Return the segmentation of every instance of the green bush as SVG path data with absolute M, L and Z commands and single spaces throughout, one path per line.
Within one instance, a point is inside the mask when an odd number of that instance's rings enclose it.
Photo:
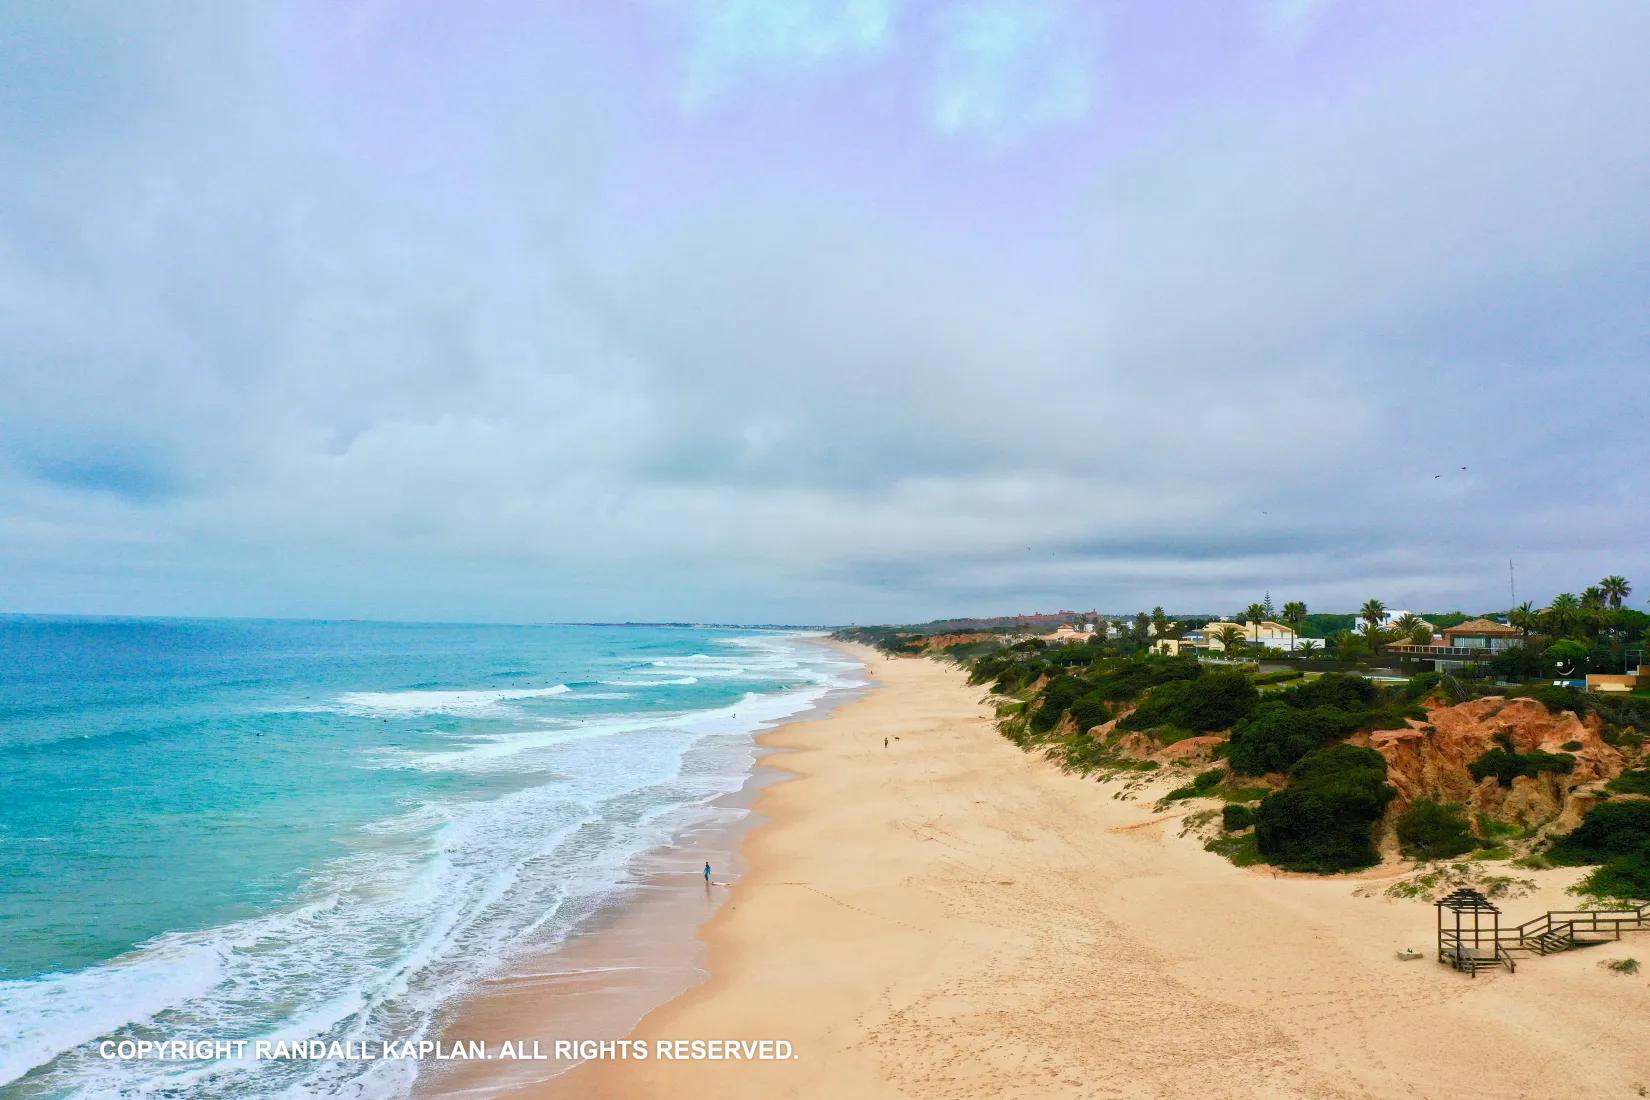
M 1611 858 L 1650 852 L 1650 801 L 1632 800 L 1613 800 L 1596 806 L 1588 812 L 1579 827 L 1553 844 L 1547 854 L 1557 863 L 1569 865 L 1600 863 Z
M 1222 822 L 1223 830 L 1227 832 L 1237 832 L 1250 827 L 1254 824 L 1255 816 L 1253 809 L 1247 805 L 1239 803 L 1229 803 L 1224 808 L 1222 814 Z
M 1498 678 L 1510 681 L 1520 681 L 1550 679 L 1554 671 L 1552 662 L 1540 651 L 1532 647 L 1517 645 L 1495 654 L 1487 663 L 1487 668 Z
M 1249 712 L 1260 696 L 1250 677 L 1239 671 L 1220 671 L 1202 675 L 1192 679 L 1177 680 L 1161 684 L 1153 689 L 1136 711 L 1119 723 L 1123 729 L 1142 730 L 1167 725 L 1198 732 L 1227 729 Z
M 1098 692 L 1091 691 L 1072 704 L 1068 711 L 1079 731 L 1087 731 L 1110 720 L 1110 709 Z
M 1345 711 L 1361 710 L 1373 706 L 1379 698 L 1380 690 L 1376 684 L 1360 676 L 1336 673 L 1329 673 L 1280 694 L 1276 698 L 1298 708 L 1309 709 L 1326 706 Z
M 1415 802 L 1397 821 L 1397 834 L 1404 854 L 1413 859 L 1435 860 L 1452 858 L 1472 850 L 1477 845 L 1459 806 L 1422 799 Z
M 1091 678 L 1095 690 L 1108 702 L 1125 702 L 1133 700 L 1152 687 L 1169 682 L 1196 679 L 1203 674 L 1203 668 L 1195 658 L 1146 655 L 1108 661 L 1097 667 Z
M 1340 745 L 1308 753 L 1291 770 L 1289 787 L 1262 800 L 1256 813 L 1257 848 L 1269 863 L 1288 869 L 1325 873 L 1355 869 L 1379 862 L 1372 840 L 1373 829 L 1396 792 L 1385 781 L 1387 764 L 1373 749 Z
M 1619 793 L 1650 795 L 1650 768 L 1640 768 L 1624 772 L 1607 783 L 1608 790 Z
M 1045 732 L 1053 728 L 1065 714 L 1069 706 L 1085 694 L 1089 688 L 1087 682 L 1076 677 L 1063 675 L 1050 680 L 1040 692 L 1040 705 L 1031 720 L 1032 731 Z
M 1585 716 L 1589 710 L 1589 703 L 1584 693 L 1567 686 L 1546 685 L 1530 689 L 1522 694 L 1539 702 L 1551 713 L 1556 714 L 1571 710 L 1579 716 Z
M 1524 776 L 1534 777 L 1544 773 L 1566 774 L 1574 769 L 1576 758 L 1568 753 L 1548 753 L 1539 750 L 1521 754 L 1514 751 L 1510 737 L 1504 733 L 1496 735 L 1497 746 L 1489 750 L 1470 764 L 1468 770 L 1475 780 L 1480 782 L 1487 777 L 1494 776 L 1501 787 L 1509 788 L 1517 777 Z
M 1346 736 L 1351 730 L 1347 714 L 1327 706 L 1301 709 L 1281 701 L 1263 703 L 1249 716 L 1234 727 L 1229 744 L 1228 757 L 1235 771 L 1249 775 L 1259 775 L 1286 770 L 1311 751 Z
M 1208 795 L 1225 775 L 1223 769 L 1215 768 L 1200 773 L 1193 781 L 1174 790 L 1164 797 L 1166 801 L 1175 801 Z
M 1565 865 L 1601 864 L 1581 885 L 1584 891 L 1602 896 L 1643 900 L 1650 899 L 1650 801 L 1630 800 L 1603 803 L 1590 810 L 1578 828 L 1552 845 L 1546 854 L 1553 862 Z

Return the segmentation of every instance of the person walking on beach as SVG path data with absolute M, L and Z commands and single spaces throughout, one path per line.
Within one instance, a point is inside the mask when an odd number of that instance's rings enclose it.
M 712 870 L 711 865 L 708 861 L 704 864 L 703 873 L 704 880 L 707 886 L 711 884 Z

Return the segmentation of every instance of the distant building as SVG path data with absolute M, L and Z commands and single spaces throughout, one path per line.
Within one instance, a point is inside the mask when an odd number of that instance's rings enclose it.
M 1294 652 L 1302 640 L 1288 626 L 1267 619 L 1257 623 L 1239 623 L 1228 621 L 1215 621 L 1185 633 L 1180 639 L 1162 638 L 1153 647 L 1154 652 L 1173 655 L 1199 650 L 1224 652 L 1224 644 L 1216 636 L 1225 628 L 1230 627 L 1242 631 L 1246 644 L 1259 645 L 1278 652 Z M 1315 644 L 1322 644 L 1314 639 Z
M 1384 649 L 1389 654 L 1410 659 L 1431 661 L 1437 671 L 1446 671 L 1461 668 L 1468 664 L 1479 663 L 1501 652 L 1521 644 L 1522 632 L 1517 628 L 1480 617 L 1442 630 L 1442 641 L 1427 645 L 1391 644 Z

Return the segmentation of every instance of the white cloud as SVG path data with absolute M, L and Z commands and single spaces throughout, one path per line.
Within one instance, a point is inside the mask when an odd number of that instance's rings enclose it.
M 936 66 L 929 97 L 929 117 L 933 128 L 945 135 L 978 137 L 995 144 L 1010 144 L 1032 132 L 1080 120 L 1090 112 L 1094 93 L 1094 26 L 1078 11 L 1057 0 L 971 0 L 938 11 Z
M 861 61 L 879 54 L 890 44 L 898 0 L 686 0 L 684 10 L 688 17 L 692 40 L 681 100 L 685 109 L 700 110 L 744 81 L 766 81 L 798 74 L 812 74 L 831 61 Z

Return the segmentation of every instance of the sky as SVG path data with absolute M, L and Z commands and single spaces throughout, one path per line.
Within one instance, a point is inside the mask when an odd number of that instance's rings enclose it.
M 1264 595 L 1345 611 L 1374 596 L 1397 608 L 1505 609 L 1514 560 L 1518 598 L 1539 602 L 1616 572 L 1650 588 L 1650 5 L 1631 0 L 1560 4 L 1494 0 L 1236 0 L 1221 4 L 1054 0 L 477 0 L 325 0 L 259 4 L 22 0 L 0 11 L 0 611 L 519 621 L 879 622 L 1067 608 L 1229 613 Z

